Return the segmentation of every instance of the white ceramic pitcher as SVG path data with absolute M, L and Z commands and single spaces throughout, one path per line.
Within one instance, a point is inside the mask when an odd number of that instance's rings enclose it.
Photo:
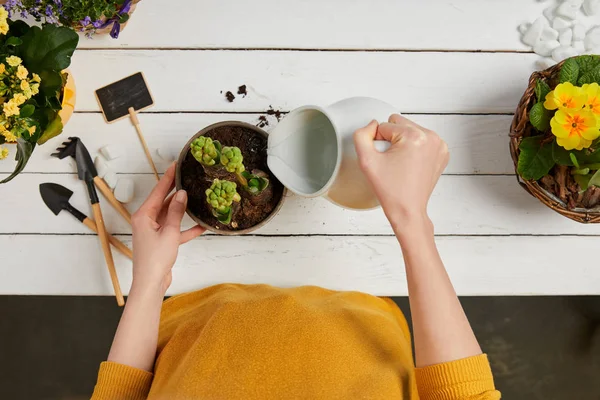
M 380 100 L 364 97 L 356 97 L 340 101 L 328 107 L 306 106 L 296 109 L 283 119 L 269 135 L 267 161 L 270 171 L 289 189 L 300 196 L 311 197 L 325 196 L 331 202 L 344 208 L 358 210 L 368 210 L 378 207 L 379 203 L 359 165 L 353 141 L 354 131 L 367 125 L 373 120 L 386 123 L 391 114 L 398 113 L 394 107 Z M 375 146 L 378 151 L 385 151 L 390 147 L 388 142 L 376 141 Z

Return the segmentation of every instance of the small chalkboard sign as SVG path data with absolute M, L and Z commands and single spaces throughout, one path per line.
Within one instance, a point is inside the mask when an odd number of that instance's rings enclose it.
M 154 101 L 142 73 L 139 72 L 135 74 L 118 81 L 99 89 L 95 92 L 106 122 L 111 123 L 122 118 L 130 115 L 129 109 L 133 108 L 136 113 L 153 105 Z

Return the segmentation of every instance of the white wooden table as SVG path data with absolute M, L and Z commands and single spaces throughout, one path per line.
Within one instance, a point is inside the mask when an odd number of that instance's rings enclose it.
M 136 180 L 137 200 L 128 207 L 134 212 L 155 183 L 132 125 L 127 121 L 105 125 L 92 91 L 137 71 L 144 71 L 155 97 L 156 106 L 139 116 L 150 148 L 164 147 L 178 153 L 189 137 L 206 125 L 220 120 L 239 120 L 255 123 L 270 106 L 285 111 L 307 104 L 326 105 L 348 96 L 363 95 L 385 100 L 422 125 L 435 129 L 449 144 L 452 159 L 431 201 L 430 214 L 436 225 L 437 242 L 457 291 L 463 295 L 515 295 L 600 294 L 600 265 L 594 261 L 600 226 L 582 226 L 557 215 L 524 192 L 516 183 L 508 150 L 508 132 L 512 114 L 538 58 L 520 44 L 516 25 L 536 17 L 545 6 L 532 0 L 325 0 L 181 0 L 170 2 L 143 0 L 119 39 L 82 39 L 71 66 L 77 83 L 77 110 L 62 136 L 38 148 L 26 171 L 13 182 L 0 188 L 0 294 L 112 295 L 112 289 L 97 238 L 68 214 L 54 216 L 40 200 L 38 184 L 55 181 L 76 191 L 71 203 L 91 215 L 84 184 L 75 177 L 73 163 L 48 156 L 67 136 L 79 135 L 93 154 L 105 144 L 121 145 L 126 156 L 113 162 L 115 170 Z M 234 238 L 206 235 L 181 248 L 170 295 L 223 282 L 266 283 L 283 286 L 311 284 L 342 290 L 359 290 L 378 295 L 407 295 L 401 252 L 381 211 L 359 213 L 336 208 L 323 199 L 304 199 L 290 195 L 278 217 L 255 235 Z M 130 246 L 130 227 L 103 201 L 107 227 Z M 115 251 L 118 273 L 125 292 L 131 283 L 131 263 Z M 247 84 L 249 95 L 229 103 L 221 93 Z M 12 171 L 12 163 L 0 162 L 0 176 Z M 277 122 L 269 115 L 270 128 Z

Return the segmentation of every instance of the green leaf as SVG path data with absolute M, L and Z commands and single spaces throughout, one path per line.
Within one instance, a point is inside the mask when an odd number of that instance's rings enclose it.
M 591 178 L 589 181 L 589 186 L 593 186 L 600 187 L 600 171 L 597 171 Z
M 534 105 L 531 109 L 529 114 L 529 118 L 531 123 L 538 131 L 545 132 L 550 128 L 551 112 L 544 108 L 543 103 L 539 102 Z
M 585 191 L 588 189 L 590 181 L 592 177 L 592 176 L 588 174 L 589 175 L 574 175 L 574 179 L 578 184 L 580 187 L 581 191 Z
M 579 73 L 580 77 L 590 72 L 600 65 L 600 56 L 594 55 L 584 55 L 575 58 L 580 68 Z
M 47 141 L 57 136 L 62 132 L 63 128 L 63 124 L 61 119 L 58 115 L 55 119 L 50 122 L 41 136 L 36 142 L 41 145 Z
M 588 167 L 589 165 L 600 164 L 600 149 L 593 152 L 588 149 L 580 150 L 581 151 L 573 150 L 569 151 L 560 146 L 554 141 L 552 146 L 553 158 L 556 164 L 566 166 L 575 166 L 571 158 L 571 154 L 576 157 L 577 161 L 582 168 Z M 589 168 L 593 170 L 595 168 Z
M 22 44 L 23 43 L 21 39 L 17 37 L 13 36 L 7 39 L 5 43 L 8 46 L 18 46 Z
M 40 86 L 40 90 L 43 96 L 48 97 L 56 97 L 62 90 L 63 85 L 62 76 L 59 71 L 48 70 L 44 70 L 39 73 L 41 80 Z
M 535 92 L 537 99 L 538 103 L 540 102 L 544 102 L 546 97 L 548 93 L 550 93 L 551 89 L 548 84 L 544 81 L 540 79 L 538 79 L 536 83 Z
M 580 168 L 580 164 L 578 162 L 577 158 L 575 154 L 571 152 L 569 155 L 570 159 L 574 166 L 578 169 Z
M 576 168 L 571 171 L 572 176 L 573 175 L 587 175 L 590 173 L 590 169 L 588 168 L 584 168 L 578 169 Z
M 593 171 L 598 170 L 600 170 L 600 163 L 595 163 L 593 164 L 585 164 L 580 167 L 584 168 L 588 168 Z
M 6 183 L 10 181 L 19 174 L 21 173 L 27 164 L 32 154 L 35 147 L 35 144 L 30 143 L 21 138 L 17 138 L 17 152 L 15 158 L 17 162 L 15 169 L 11 175 L 2 181 L 0 181 L 0 184 Z
M 31 27 L 29 31 L 22 37 L 23 44 L 18 47 L 18 55 L 23 59 L 24 63 L 30 71 L 38 73 L 45 70 L 61 71 L 69 66 L 71 62 L 71 58 L 78 43 L 79 37 L 72 29 L 65 27 L 58 27 L 46 24 L 42 29 L 36 26 Z
M 552 143 L 547 143 L 542 146 L 542 137 L 538 136 L 524 138 L 520 145 L 520 153 L 518 163 L 518 172 L 521 177 L 526 180 L 538 180 L 549 173 L 549 172 L 555 164 L 553 157 L 552 147 Z
M 233 211 L 232 207 L 227 207 L 226 211 L 220 212 L 214 212 L 214 216 L 216 217 L 219 222 L 225 225 L 229 225 L 231 223 L 232 215 L 232 211 Z
M 124 13 L 126 14 L 122 14 L 119 19 L 119 23 L 123 24 L 129 20 L 130 16 L 128 13 Z
M 559 79 L 560 83 L 570 82 L 574 85 L 577 85 L 578 80 L 580 72 L 580 68 L 578 63 L 575 58 L 571 58 L 566 60 L 561 68 L 559 75 Z
M 600 66 L 599 66 L 581 76 L 578 81 L 578 85 L 581 86 L 585 84 L 598 83 L 600 83 Z
M 6 138 L 2 135 L 0 135 L 0 145 L 4 144 L 6 142 Z
M 34 106 L 31 104 L 27 104 L 22 107 L 21 107 L 19 116 L 23 118 L 28 117 L 29 117 L 33 114 L 35 110 L 35 106 Z

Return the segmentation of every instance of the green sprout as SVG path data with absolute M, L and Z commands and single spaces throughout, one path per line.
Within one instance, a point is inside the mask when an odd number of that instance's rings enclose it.
M 253 195 L 257 195 L 263 192 L 269 185 L 269 179 L 251 173 L 247 171 L 243 171 L 241 175 L 244 177 L 248 184 L 243 186 L 246 191 Z
M 237 183 L 215 179 L 210 188 L 205 191 L 207 202 L 211 208 L 213 215 L 217 218 L 219 222 L 225 225 L 229 225 L 231 222 L 233 212 L 232 203 L 241 201 L 241 197 L 237 192 Z
M 243 156 L 240 149 L 237 147 L 229 147 L 227 146 L 222 148 L 221 156 L 220 161 L 222 166 L 229 172 L 239 175 L 246 170 L 243 164 Z
M 192 142 L 190 146 L 192 154 L 197 161 L 206 166 L 213 166 L 220 161 L 221 145 L 218 141 L 214 141 L 210 138 L 205 136 L 200 136 Z

